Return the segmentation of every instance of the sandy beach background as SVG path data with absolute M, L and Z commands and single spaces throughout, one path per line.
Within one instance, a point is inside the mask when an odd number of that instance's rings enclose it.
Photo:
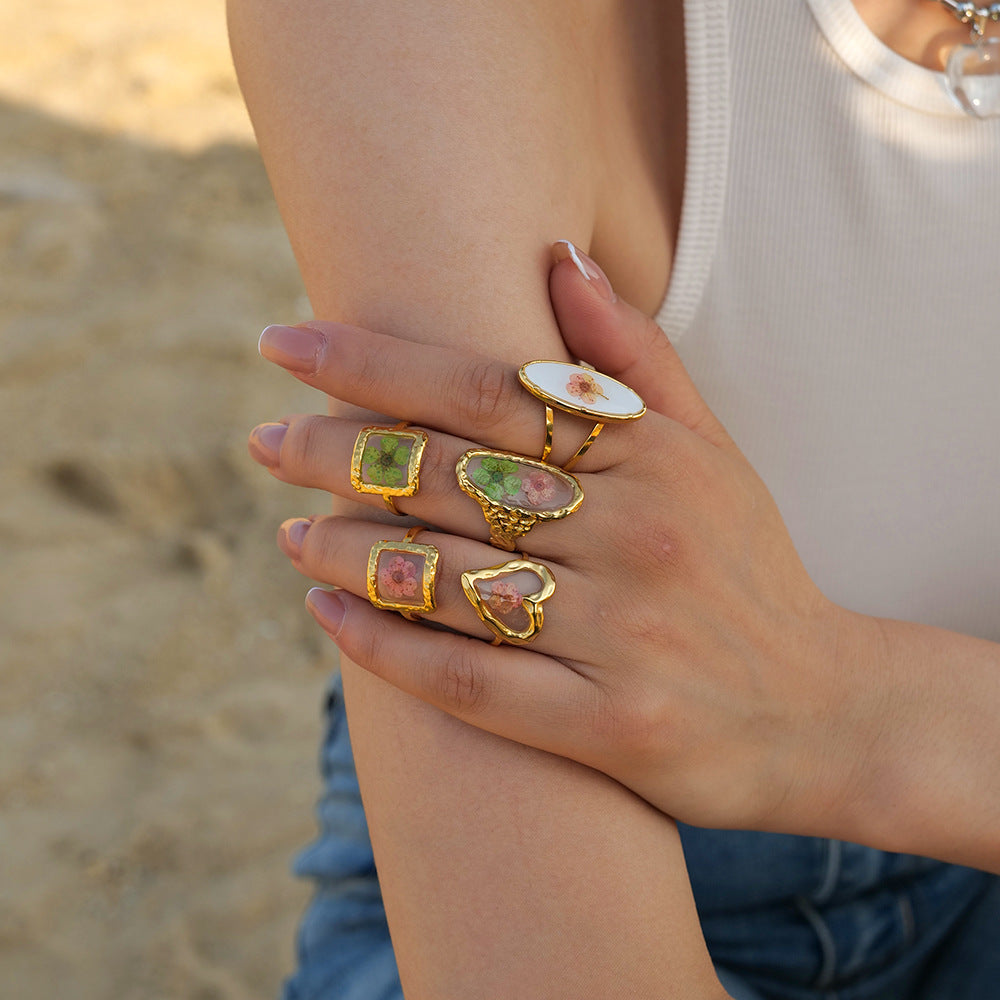
M 311 836 L 320 699 L 335 654 L 302 608 L 307 585 L 275 549 L 274 528 L 285 516 L 324 509 L 322 497 L 275 483 L 246 456 L 245 435 L 253 423 L 322 405 L 311 393 L 256 356 L 256 335 L 267 322 L 305 319 L 310 315 L 252 138 L 229 61 L 222 4 L 102 0 L 3 0 L 0 9 L 0 404 L 5 433 L 0 449 L 0 997 L 72 1000 L 214 1000 L 272 996 L 292 964 L 293 928 L 309 891 L 288 875 L 289 858 Z

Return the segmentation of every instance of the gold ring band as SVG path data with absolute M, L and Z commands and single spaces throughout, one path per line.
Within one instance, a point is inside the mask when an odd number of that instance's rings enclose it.
M 509 453 L 474 448 L 463 455 L 456 466 L 456 474 L 460 489 L 479 503 L 490 530 L 490 544 L 507 551 L 513 551 L 517 539 L 540 521 L 561 519 L 576 510 L 583 501 L 583 492 L 578 480 L 562 470 L 541 461 Z
M 554 412 L 552 406 L 546 403 L 545 408 L 545 439 L 542 453 L 539 460 L 545 462 L 551 452 L 554 430 Z
M 570 471 L 589 449 L 605 426 L 604 422 L 598 422 L 593 428 L 590 434 L 587 438 L 570 459 L 564 463 L 562 467 L 564 471 Z

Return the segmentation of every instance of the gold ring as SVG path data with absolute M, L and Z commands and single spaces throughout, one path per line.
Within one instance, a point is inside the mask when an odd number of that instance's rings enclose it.
M 486 569 L 464 572 L 461 579 L 464 592 L 481 620 L 494 634 L 493 645 L 505 642 L 515 646 L 532 641 L 541 630 L 544 618 L 542 605 L 555 591 L 555 581 L 551 572 L 543 565 L 522 557 Z
M 377 608 L 397 611 L 410 620 L 419 621 L 421 612 L 435 611 L 435 580 L 439 558 L 439 551 L 433 546 L 414 542 L 415 537 L 425 527 L 416 525 L 408 530 L 402 541 L 382 540 L 375 543 L 370 551 L 367 573 L 367 590 L 370 603 Z
M 356 492 L 381 495 L 387 509 L 398 516 L 405 516 L 396 507 L 394 497 L 415 495 L 419 488 L 419 466 L 428 437 L 424 431 L 415 429 L 405 430 L 409 425 L 404 421 L 393 427 L 369 426 L 362 429 L 356 439 L 351 462 L 351 484 Z
M 647 408 L 639 395 L 623 383 L 587 367 L 564 362 L 543 360 L 529 362 L 521 366 L 518 373 L 519 380 L 526 389 L 545 403 L 546 430 L 541 460 L 545 460 L 551 452 L 554 424 L 553 407 L 575 415 L 597 420 L 586 440 L 562 467 L 564 471 L 570 471 L 589 449 L 607 422 L 635 420 L 643 416 Z
M 514 551 L 516 539 L 530 530 L 539 521 L 562 519 L 576 510 L 583 501 L 583 491 L 577 479 L 564 471 L 541 461 L 509 453 L 475 448 L 465 453 L 455 467 L 459 487 L 480 504 L 490 529 L 490 544 L 507 551 Z

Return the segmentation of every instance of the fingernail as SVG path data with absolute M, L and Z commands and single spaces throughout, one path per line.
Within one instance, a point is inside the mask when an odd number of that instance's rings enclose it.
M 606 300 L 613 303 L 617 300 L 617 296 L 613 289 L 609 280 L 601 268 L 585 253 L 568 240 L 560 240 L 553 244 L 552 249 L 553 256 L 556 262 L 570 258 L 584 278 L 593 283 L 596 291 Z
M 278 423 L 267 423 L 255 427 L 251 432 L 248 443 L 251 456 L 260 463 L 270 468 L 279 464 L 280 450 L 282 442 L 288 429 L 287 425 Z
M 279 365 L 292 372 L 303 374 L 314 374 L 318 369 L 325 346 L 325 339 L 319 331 L 309 328 L 271 325 L 263 330 L 258 343 L 258 350 L 262 357 Z
M 341 629 L 346 612 L 346 606 L 336 593 L 317 587 L 308 590 L 306 601 L 307 607 L 322 628 L 333 638 L 337 637 Z
M 297 518 L 286 521 L 282 524 L 279 536 L 279 546 L 285 554 L 291 558 L 297 559 L 300 557 L 302 544 L 312 523 L 309 519 Z

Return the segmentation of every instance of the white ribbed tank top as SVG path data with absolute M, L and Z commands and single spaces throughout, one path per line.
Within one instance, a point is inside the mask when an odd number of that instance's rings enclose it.
M 860 612 L 924 622 L 1000 641 L 1000 120 L 972 120 L 951 104 L 941 76 L 900 58 L 875 38 L 847 0 L 686 0 L 689 146 L 682 220 L 670 288 L 658 316 L 703 394 L 772 490 L 808 570 L 829 599 Z

